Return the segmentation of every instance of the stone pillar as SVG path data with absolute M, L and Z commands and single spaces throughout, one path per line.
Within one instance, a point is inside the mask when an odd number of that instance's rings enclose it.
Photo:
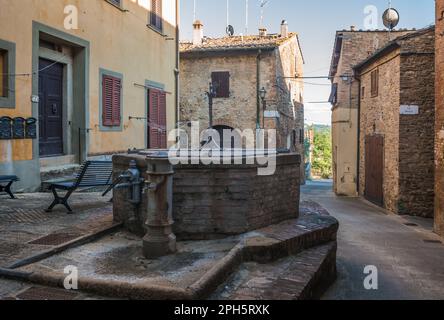
M 173 203 L 172 205 L 173 191 L 173 167 L 170 163 L 166 153 L 159 152 L 147 155 L 147 187 L 148 217 L 145 223 L 145 228 L 147 232 L 143 240 L 143 252 L 145 257 L 149 259 L 153 259 L 176 252 L 176 237 L 172 231 L 173 220 L 172 215 Z

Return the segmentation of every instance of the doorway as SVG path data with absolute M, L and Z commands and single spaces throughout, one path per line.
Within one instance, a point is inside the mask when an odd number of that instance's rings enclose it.
M 380 135 L 375 135 L 373 136 L 367 136 L 365 144 L 365 198 L 371 202 L 381 206 L 385 205 L 384 204 L 383 183 L 384 175 L 383 176 L 384 168 L 384 137 Z
M 39 143 L 40 157 L 52 157 L 64 155 L 63 115 L 63 76 L 64 68 L 63 64 L 53 62 L 53 61 L 39 58 L 39 70 L 43 70 L 39 74 L 39 135 Z

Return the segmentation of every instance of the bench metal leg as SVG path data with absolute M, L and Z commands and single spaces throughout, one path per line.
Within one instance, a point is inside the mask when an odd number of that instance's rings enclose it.
M 66 194 L 65 196 L 61 197 L 58 194 L 56 189 L 55 188 L 51 188 L 51 192 L 52 191 L 54 196 L 54 200 L 53 202 L 46 211 L 47 212 L 52 212 L 53 208 L 57 205 L 63 205 L 69 211 L 67 212 L 71 214 L 73 211 L 69 205 L 68 202 L 69 197 L 71 196 L 74 191 L 75 190 L 69 190 Z
M 14 181 L 9 182 L 6 186 L 1 186 L 0 184 L 0 192 L 6 192 L 11 198 L 12 199 L 16 199 L 16 198 L 13 194 L 11 190 L 11 187 Z

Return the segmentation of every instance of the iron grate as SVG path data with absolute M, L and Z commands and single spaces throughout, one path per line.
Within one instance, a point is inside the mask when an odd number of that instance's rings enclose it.
M 17 299 L 22 300 L 37 300 L 41 301 L 52 300 L 58 301 L 69 300 L 74 300 L 78 295 L 78 294 L 70 291 L 52 288 L 32 287 L 16 296 Z
M 436 244 L 442 244 L 442 241 L 438 240 L 433 240 L 428 239 L 424 240 L 425 243 Z
M 54 233 L 29 242 L 29 244 L 34 245 L 55 246 L 61 245 L 76 239 L 82 236 L 81 234 L 73 233 Z
M 39 223 L 47 221 L 51 218 L 51 214 L 46 212 L 42 209 L 30 209 L 12 208 L 8 208 L 0 211 L 0 218 L 2 222 L 11 223 Z
M 418 225 L 414 223 L 405 223 L 406 226 L 413 227 L 418 227 Z

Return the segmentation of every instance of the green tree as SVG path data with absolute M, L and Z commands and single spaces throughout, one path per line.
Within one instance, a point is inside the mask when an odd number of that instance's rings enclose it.
M 332 174 L 332 152 L 331 133 L 331 129 L 329 128 L 327 129 L 319 130 L 315 130 L 314 138 L 313 155 L 313 162 L 312 167 L 314 174 L 321 177 L 325 179 L 331 178 Z

